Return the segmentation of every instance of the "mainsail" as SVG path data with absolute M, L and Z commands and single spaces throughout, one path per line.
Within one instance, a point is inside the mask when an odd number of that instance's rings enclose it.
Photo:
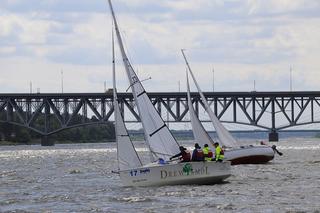
M 153 156 L 153 160 L 158 158 L 162 158 L 168 160 L 170 156 L 174 155 L 179 152 L 179 145 L 158 113 L 151 102 L 148 96 L 129 61 L 124 49 L 124 47 L 112 5 L 111 0 L 108 0 L 113 19 L 118 42 L 123 61 L 127 75 L 129 79 L 130 85 L 139 113 L 145 135 L 145 139 Z
M 123 170 L 132 168 L 136 168 L 142 165 L 141 161 L 128 134 L 127 130 L 124 123 L 123 118 L 120 112 L 120 109 L 119 104 L 117 98 L 116 84 L 115 69 L 114 45 L 113 33 L 112 34 L 112 49 L 113 61 L 112 59 L 113 67 L 113 101 L 115 121 L 115 127 L 117 146 L 117 150 L 118 166 L 119 170 Z
M 189 111 L 190 118 L 193 132 L 196 142 L 203 147 L 205 145 L 203 144 L 213 145 L 214 142 L 213 141 L 204 128 L 195 112 L 191 101 L 190 90 L 189 80 L 188 75 L 188 71 L 186 71 L 187 87 L 187 99 Z
M 188 69 L 194 82 L 201 97 L 201 99 L 205 107 L 205 109 L 209 116 L 212 122 L 217 134 L 221 144 L 226 146 L 229 147 L 234 147 L 238 146 L 238 143 L 237 142 L 229 132 L 221 123 L 213 112 L 203 94 L 194 76 L 186 57 L 183 50 L 181 50 L 183 56 Z

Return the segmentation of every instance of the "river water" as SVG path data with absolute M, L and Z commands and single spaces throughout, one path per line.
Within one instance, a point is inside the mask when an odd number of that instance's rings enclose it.
M 272 162 L 264 165 L 238 165 L 232 167 L 232 175 L 224 184 L 208 185 L 145 187 L 123 187 L 117 174 L 110 172 L 117 168 L 115 143 L 57 145 L 53 147 L 42 147 L 38 145 L 28 146 L 0 146 L 0 212 L 206 212 L 320 212 L 320 139 L 302 139 L 296 138 L 288 140 L 282 140 L 276 144 L 279 150 L 285 154 L 281 157 L 277 155 Z M 138 152 L 146 160 L 148 155 L 141 143 L 137 142 Z M 183 143 L 192 147 L 192 141 Z

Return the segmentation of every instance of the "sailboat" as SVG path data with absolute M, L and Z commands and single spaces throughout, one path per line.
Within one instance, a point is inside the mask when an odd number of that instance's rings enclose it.
M 212 162 L 186 162 L 182 163 L 175 161 L 170 161 L 170 157 L 180 152 L 178 147 L 180 146 L 171 133 L 169 129 L 156 110 L 150 100 L 144 88 L 134 70 L 125 52 L 117 21 L 112 6 L 111 0 L 108 0 L 113 20 L 115 31 L 124 65 L 130 84 L 133 96 L 135 100 L 136 104 L 143 128 L 146 142 L 150 152 L 150 162 L 143 165 L 129 137 L 119 110 L 119 105 L 117 101 L 115 82 L 113 92 L 114 98 L 116 138 L 117 142 L 119 169 L 117 172 L 120 176 L 120 178 L 125 186 L 154 186 L 165 185 L 188 184 L 210 184 L 222 182 L 231 175 L 230 162 L 224 162 L 220 163 Z
M 184 59 L 187 66 L 187 73 L 188 75 L 188 70 L 195 84 L 202 101 L 204 105 L 205 109 L 209 116 L 218 136 L 220 144 L 225 148 L 224 156 L 225 156 L 224 160 L 231 162 L 231 165 L 244 164 L 262 164 L 268 162 L 274 158 L 275 151 L 277 151 L 275 146 L 271 147 L 264 145 L 258 145 L 241 146 L 234 138 L 226 128 L 221 123 L 213 112 L 203 94 L 194 76 L 190 66 L 185 55 L 184 50 L 181 50 Z M 207 144 L 213 148 L 214 143 L 212 139 L 208 134 L 201 123 L 195 112 L 191 101 L 190 92 L 189 80 L 187 75 L 187 94 L 189 113 L 193 131 L 194 137 L 198 144 L 202 145 Z

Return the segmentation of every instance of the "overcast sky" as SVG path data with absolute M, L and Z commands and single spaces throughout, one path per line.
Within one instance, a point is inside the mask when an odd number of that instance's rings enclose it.
M 113 0 L 114 7 L 129 56 L 141 79 L 152 77 L 152 79 L 144 82 L 147 91 L 178 91 L 180 81 L 180 90 L 185 92 L 185 65 L 179 49 L 184 48 L 192 68 L 203 90 L 212 91 L 213 84 L 212 69 L 215 69 L 215 91 L 252 91 L 254 87 L 258 91 L 290 90 L 290 65 L 292 68 L 293 90 L 320 90 L 320 0 L 314 0 L 188 0 Z M 34 92 L 40 87 L 41 92 L 61 92 L 61 72 L 63 70 L 64 92 L 103 92 L 105 80 L 107 87 L 111 87 L 111 31 L 112 25 L 110 13 L 106 0 L 0 0 L 0 93 L 21 92 L 30 92 L 30 81 Z M 125 75 L 119 53 L 117 52 L 118 87 L 122 92 L 129 86 Z

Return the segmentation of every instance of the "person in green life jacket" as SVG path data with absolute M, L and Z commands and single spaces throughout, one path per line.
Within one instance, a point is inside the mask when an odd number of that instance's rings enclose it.
M 222 162 L 224 158 L 224 152 L 219 145 L 219 143 L 217 142 L 214 143 L 215 149 L 215 161 L 220 162 Z
M 204 160 L 207 161 L 212 161 L 213 154 L 208 145 L 209 144 L 205 144 L 203 149 L 202 152 L 203 150 Z

